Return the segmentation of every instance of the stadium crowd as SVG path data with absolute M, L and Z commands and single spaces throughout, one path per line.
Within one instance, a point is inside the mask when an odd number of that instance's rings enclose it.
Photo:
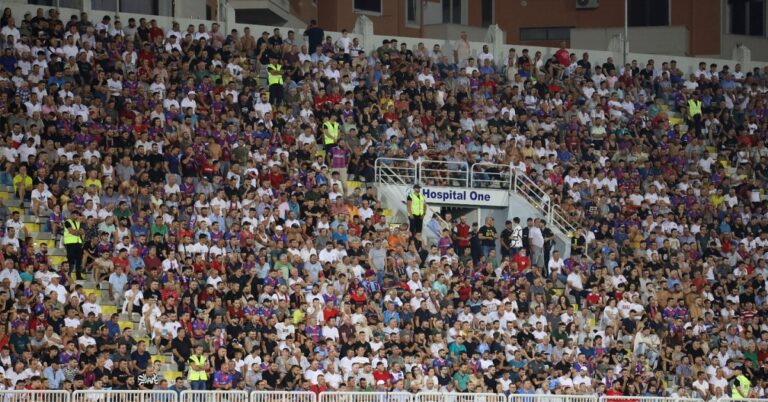
M 54 8 L 19 17 L 6 8 L 0 20 L 0 181 L 27 203 L 23 214 L 2 205 L 0 291 L 0 389 L 216 389 L 341 391 L 434 391 L 698 397 L 706 401 L 765 396 L 768 379 L 767 292 L 768 211 L 763 197 L 768 179 L 766 87 L 768 68 L 745 71 L 738 65 L 703 65 L 686 75 L 671 60 L 621 65 L 560 49 L 549 59 L 520 48 L 498 60 L 487 48 L 472 49 L 464 34 L 447 53 L 438 44 L 386 42 L 367 50 L 345 31 L 333 39 L 314 23 L 304 32 L 223 32 L 218 24 L 160 27 L 152 18 L 90 21 L 87 14 L 60 16 Z M 404 224 L 390 225 L 372 186 L 374 161 L 381 157 L 442 160 L 458 164 L 493 161 L 531 178 L 578 223 L 568 257 L 554 250 L 552 229 L 526 215 L 504 223 L 489 219 L 477 226 L 449 217 L 437 244 L 426 244 Z M 46 217 L 57 247 L 67 248 L 67 261 L 58 266 L 22 223 L 23 215 Z M 171 354 L 183 376 L 165 380 L 159 354 Z M 102 298 L 84 295 L 82 280 L 110 284 Z M 121 328 L 120 320 L 137 314 L 137 328 Z M 100 313 L 106 303 L 119 306 L 116 314 Z

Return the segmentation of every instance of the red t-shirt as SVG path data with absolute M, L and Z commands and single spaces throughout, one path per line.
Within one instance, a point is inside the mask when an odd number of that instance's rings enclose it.
M 570 54 L 568 50 L 563 48 L 561 49 L 560 49 L 556 52 L 555 56 L 560 64 L 566 67 L 570 65 Z

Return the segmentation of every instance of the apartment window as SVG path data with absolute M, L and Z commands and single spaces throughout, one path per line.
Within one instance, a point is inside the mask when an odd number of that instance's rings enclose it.
M 382 14 L 382 0 L 354 0 L 354 10 L 361 12 Z
M 406 11 L 407 23 L 412 24 L 420 24 L 421 4 L 421 0 L 406 0 Z
M 483 27 L 487 27 L 493 24 L 494 0 L 482 0 L 481 5 L 481 24 Z
M 669 25 L 669 0 L 629 0 L 628 5 L 628 25 L 634 27 L 665 26 Z
M 461 12 L 462 0 L 442 0 L 442 5 L 443 23 L 458 24 L 462 24 L 462 14 Z
M 534 28 L 520 28 L 519 33 L 519 40 L 524 41 L 569 41 L 571 28 L 569 27 L 549 27 L 541 28 L 538 27 Z
M 728 12 L 730 16 L 730 33 L 740 35 L 763 36 L 765 32 L 765 0 L 728 0 Z

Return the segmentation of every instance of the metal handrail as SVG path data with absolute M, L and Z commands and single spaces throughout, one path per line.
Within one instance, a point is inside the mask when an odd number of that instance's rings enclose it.
M 479 162 L 472 165 L 470 169 L 470 174 L 472 181 L 472 187 L 477 188 L 482 187 L 493 188 L 510 189 L 513 179 L 513 175 L 509 164 L 499 164 L 483 162 Z M 490 168 L 492 171 L 488 172 Z
M 416 183 L 418 170 L 419 166 L 407 159 L 397 158 L 377 158 L 374 165 L 375 179 L 376 182 L 388 184 L 398 184 L 411 185 Z
M 418 172 L 419 181 L 422 185 L 433 186 L 456 187 L 466 187 L 470 185 L 469 168 L 465 161 L 424 160 L 419 163 L 419 174 Z

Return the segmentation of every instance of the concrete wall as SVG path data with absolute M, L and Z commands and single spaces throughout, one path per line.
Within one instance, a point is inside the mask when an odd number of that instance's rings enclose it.
M 671 27 L 640 27 L 630 28 L 628 33 L 631 51 L 646 53 L 656 53 L 682 56 L 687 54 L 689 34 L 688 29 L 684 26 L 675 26 Z M 577 28 L 571 29 L 571 38 L 570 45 L 575 48 L 608 49 L 609 40 L 623 34 L 623 28 L 615 28 Z
M 733 50 L 737 44 L 741 44 L 747 47 L 751 52 L 751 56 L 752 60 L 768 61 L 768 38 L 762 37 L 735 35 L 727 34 L 722 36 L 720 56 L 724 58 L 731 58 Z

